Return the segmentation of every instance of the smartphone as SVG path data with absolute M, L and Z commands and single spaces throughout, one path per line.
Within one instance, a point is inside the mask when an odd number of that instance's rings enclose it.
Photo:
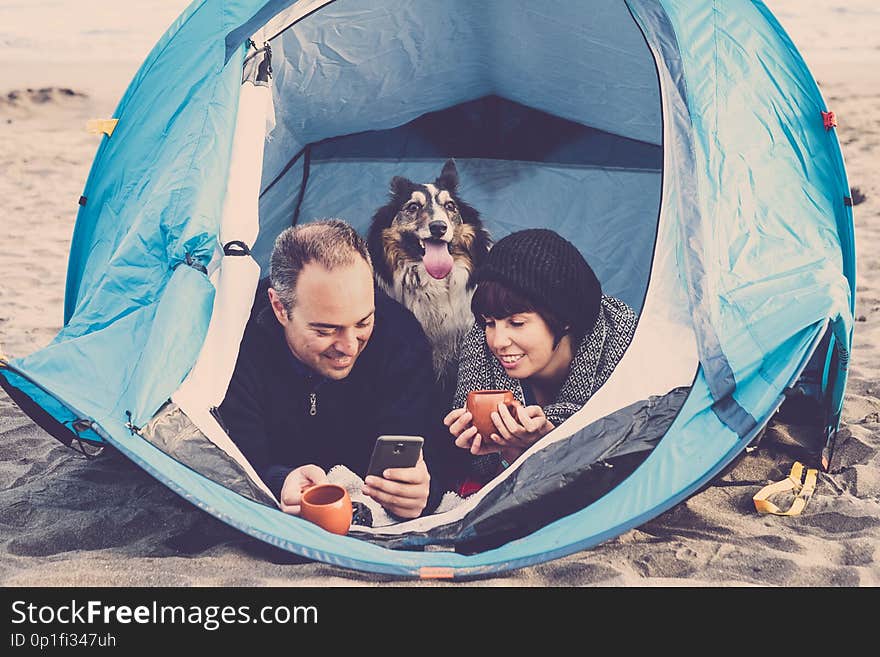
M 417 463 L 425 440 L 419 436 L 393 435 L 382 435 L 377 438 L 372 454 L 371 460 L 367 474 L 381 477 L 385 469 L 392 468 L 405 468 L 414 467 Z

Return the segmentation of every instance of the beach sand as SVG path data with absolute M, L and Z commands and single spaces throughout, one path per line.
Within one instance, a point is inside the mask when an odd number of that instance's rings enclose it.
M 585 552 L 497 576 L 452 585 L 462 586 L 880 586 L 880 192 L 880 12 L 867 1 L 825 3 L 806 12 L 798 0 L 767 2 L 801 49 L 837 117 L 850 183 L 854 189 L 858 267 L 857 320 L 842 424 L 830 472 L 820 474 L 816 493 L 801 517 L 758 516 L 751 498 L 767 482 L 784 478 L 795 459 L 815 464 L 813 428 L 773 420 L 758 450 L 743 456 L 699 493 L 638 528 Z M 196 509 L 125 458 L 111 451 L 94 461 L 78 455 L 39 429 L 4 393 L 0 392 L 0 584 L 7 586 L 263 586 L 449 586 L 442 582 L 424 583 L 352 571 L 280 553 Z M 26 9 L 0 9 L 0 168 L 0 197 L 5 201 L 0 226 L 0 346 L 11 357 L 26 355 L 49 343 L 61 326 L 68 249 L 79 199 L 99 140 L 83 130 L 86 119 L 108 116 L 146 52 L 186 3 L 166 0 L 138 3 L 142 7 L 103 15 L 96 28 L 80 15 L 71 29 L 62 0 L 43 0 Z M 49 27 L 38 37 L 24 38 L 29 20 Z M 92 1 L 76 3 L 92 10 L 115 4 Z M 91 47 L 89 57 L 74 56 Z

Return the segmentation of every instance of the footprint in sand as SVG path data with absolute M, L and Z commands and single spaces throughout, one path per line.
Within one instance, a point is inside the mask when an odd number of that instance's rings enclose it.
M 804 533 L 825 537 L 838 534 L 857 535 L 861 534 L 876 535 L 872 530 L 880 526 L 880 519 L 875 517 L 856 515 L 850 515 L 835 511 L 831 511 L 802 516 L 795 530 L 805 529 Z
M 656 577 L 663 578 L 692 576 L 698 569 L 701 564 L 697 563 L 697 553 L 687 548 L 678 549 L 664 548 L 659 549 L 655 545 L 651 552 L 647 553 L 635 560 L 633 566 L 645 577 Z
M 876 541 L 868 541 L 850 540 L 843 543 L 843 550 L 841 560 L 841 565 L 850 566 L 870 566 L 875 563 Z
M 576 561 L 557 564 L 548 570 L 548 574 L 552 572 L 553 581 L 562 581 L 571 586 L 589 586 L 611 581 L 621 577 L 621 573 L 613 568 L 602 564 L 582 563 Z M 537 569 L 539 576 L 543 569 L 540 565 Z
M 753 540 L 771 549 L 793 554 L 801 553 L 805 550 L 797 542 L 789 538 L 782 536 L 769 534 L 754 537 Z
M 727 560 L 727 571 L 722 579 L 738 579 L 763 585 L 772 584 L 783 586 L 791 583 L 800 570 L 799 566 L 794 560 L 750 552 L 749 554 L 741 553 Z

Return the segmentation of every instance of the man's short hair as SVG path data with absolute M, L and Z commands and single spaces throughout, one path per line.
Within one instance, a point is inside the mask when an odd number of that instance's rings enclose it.
M 314 262 L 331 271 L 338 267 L 353 264 L 359 255 L 372 270 L 372 265 L 366 243 L 360 235 L 347 223 L 338 219 L 326 219 L 287 228 L 277 236 L 270 259 L 270 281 L 288 315 L 295 304 L 295 291 L 299 275 L 306 264 Z

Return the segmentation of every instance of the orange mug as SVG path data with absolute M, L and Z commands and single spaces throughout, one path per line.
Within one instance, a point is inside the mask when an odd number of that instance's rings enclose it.
M 476 427 L 484 443 L 488 443 L 491 433 L 499 433 L 491 417 L 491 413 L 497 411 L 499 404 L 505 404 L 515 419 L 517 417 L 515 408 L 521 405 L 510 390 L 479 390 L 469 392 L 467 396 L 466 408 L 472 415 L 472 425 Z
M 309 487 L 302 493 L 300 516 L 335 534 L 344 535 L 348 533 L 353 517 L 353 508 L 350 496 L 345 488 L 336 484 L 320 484 Z

